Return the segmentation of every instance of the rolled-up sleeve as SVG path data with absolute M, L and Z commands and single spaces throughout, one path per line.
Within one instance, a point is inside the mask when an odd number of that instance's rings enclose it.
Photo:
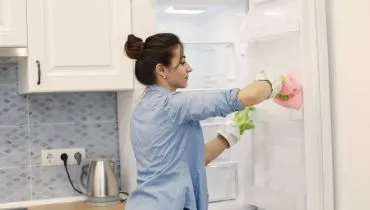
M 204 120 L 211 117 L 224 117 L 233 112 L 243 110 L 244 106 L 239 99 L 238 96 L 239 89 L 233 89 L 229 90 L 223 90 L 215 92 L 209 92 L 192 94 L 182 93 L 174 93 L 168 96 L 166 104 L 169 114 L 174 122 L 181 123 L 185 123 L 191 121 L 197 121 Z

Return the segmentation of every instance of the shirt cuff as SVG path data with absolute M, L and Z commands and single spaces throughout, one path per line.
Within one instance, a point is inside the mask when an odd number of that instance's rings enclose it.
M 236 88 L 231 90 L 231 105 L 233 110 L 236 111 L 240 111 L 245 109 L 244 105 L 240 100 L 238 96 L 238 94 L 240 90 L 239 88 Z

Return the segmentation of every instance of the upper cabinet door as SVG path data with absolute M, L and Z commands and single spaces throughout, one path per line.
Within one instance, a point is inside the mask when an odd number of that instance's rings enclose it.
M 26 0 L 0 0 L 0 47 L 27 47 L 27 28 L 26 21 L 27 23 L 26 16 Z
M 130 0 L 29 0 L 27 7 L 29 47 L 29 56 L 27 67 L 28 74 L 22 78 L 28 81 L 23 81 L 20 88 L 22 93 L 41 92 L 97 91 L 113 91 L 133 89 L 133 82 L 132 61 L 125 56 L 124 49 L 124 44 L 131 31 L 131 9 Z

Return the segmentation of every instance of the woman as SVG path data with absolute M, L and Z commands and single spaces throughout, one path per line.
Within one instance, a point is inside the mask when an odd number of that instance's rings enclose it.
M 184 48 L 180 40 L 176 35 L 168 33 L 162 33 L 149 36 L 145 42 L 133 35 L 129 35 L 125 47 L 126 55 L 135 60 L 135 75 L 138 81 L 148 87 L 133 111 L 131 119 L 131 138 L 137 166 L 137 187 L 131 194 L 127 201 L 126 210 L 208 210 L 208 198 L 205 166 L 219 155 L 226 149 L 235 144 L 239 139 L 239 129 L 226 124 L 217 137 L 205 145 L 199 121 L 212 117 L 220 116 L 224 117 L 228 114 L 242 110 L 246 107 L 257 104 L 268 98 L 274 97 L 279 92 L 281 87 L 279 83 L 272 83 L 268 81 L 264 74 L 260 74 L 258 80 L 244 88 L 219 91 L 214 93 L 204 93 L 197 95 L 174 92 L 179 88 L 187 87 L 189 76 L 192 70 L 185 58 Z

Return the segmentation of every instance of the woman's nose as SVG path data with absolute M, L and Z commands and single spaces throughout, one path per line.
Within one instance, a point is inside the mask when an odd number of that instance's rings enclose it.
M 190 65 L 188 64 L 187 63 L 186 70 L 188 73 L 193 71 L 192 70 L 192 69 Z

